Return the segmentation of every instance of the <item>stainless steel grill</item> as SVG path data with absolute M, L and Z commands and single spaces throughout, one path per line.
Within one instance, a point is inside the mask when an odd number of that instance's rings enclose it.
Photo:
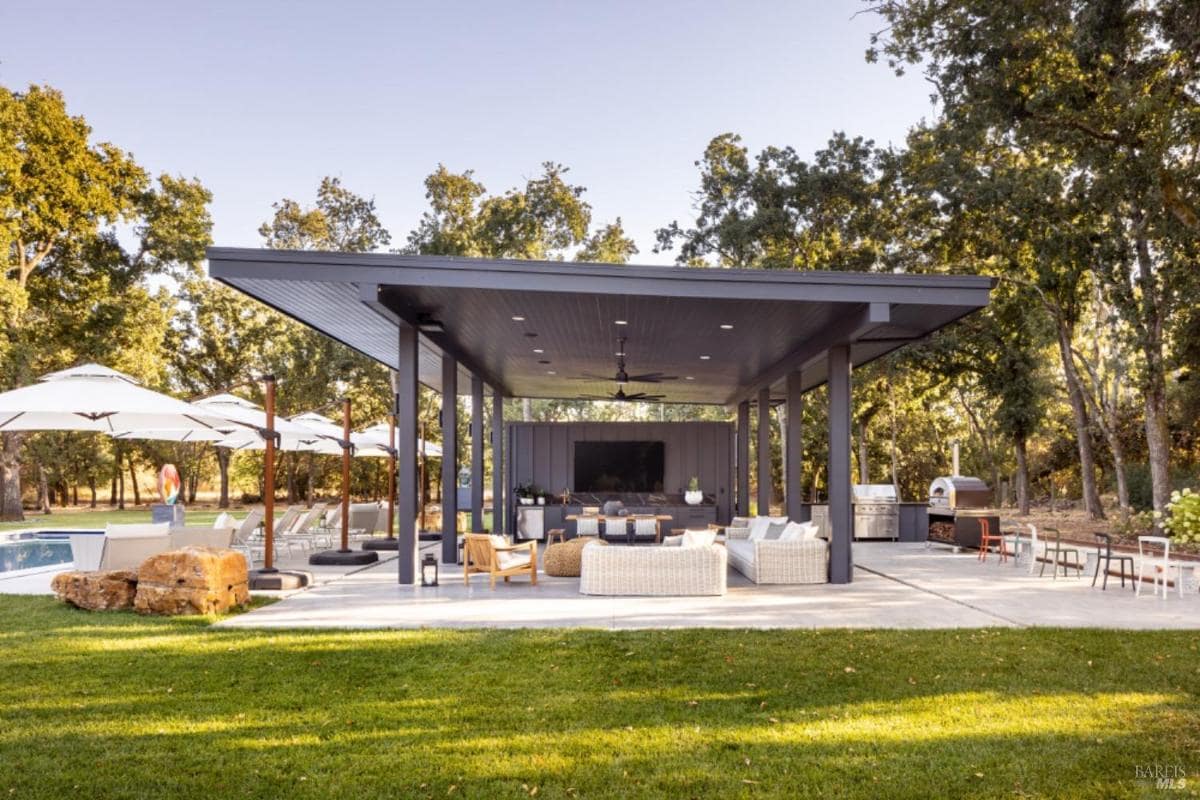
M 854 538 L 859 539 L 890 539 L 894 540 L 899 538 L 899 514 L 898 493 L 895 486 L 888 484 L 857 484 L 852 486 L 852 501 L 854 508 Z

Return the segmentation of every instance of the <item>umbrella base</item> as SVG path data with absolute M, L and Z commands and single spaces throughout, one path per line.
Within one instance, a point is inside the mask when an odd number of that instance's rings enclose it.
M 376 538 L 363 541 L 362 548 L 365 551 L 398 551 L 399 545 L 399 540 L 395 538 Z
M 248 584 L 250 591 L 280 591 L 295 590 L 307 587 L 311 582 L 311 575 L 303 571 L 282 571 L 272 568 L 271 570 L 261 569 L 249 571 Z
M 315 553 L 309 557 L 309 565 L 334 566 L 357 566 L 370 564 L 378 561 L 378 553 L 368 550 L 355 551 L 351 550 L 328 550 Z

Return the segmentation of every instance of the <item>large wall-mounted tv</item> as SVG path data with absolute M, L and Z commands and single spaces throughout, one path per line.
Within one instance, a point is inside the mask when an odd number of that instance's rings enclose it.
M 576 441 L 574 453 L 574 491 L 600 493 L 608 492 L 663 492 L 664 472 L 664 443 L 660 441 Z

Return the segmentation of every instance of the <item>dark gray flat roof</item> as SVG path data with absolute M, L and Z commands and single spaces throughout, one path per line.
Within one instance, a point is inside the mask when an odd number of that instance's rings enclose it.
M 679 380 L 631 384 L 625 390 L 664 394 L 666 402 L 731 403 L 753 395 L 765 384 L 782 398 L 782 379 L 791 370 L 802 368 L 806 390 L 825 382 L 824 354 L 831 345 L 850 344 L 853 364 L 867 363 L 985 306 L 994 280 L 978 276 L 739 270 L 378 254 L 358 254 L 213 247 L 208 252 L 211 276 L 387 365 L 397 365 L 397 321 L 437 320 L 446 332 L 420 335 L 420 381 L 439 389 L 441 350 L 446 349 L 461 360 L 459 392 L 469 392 L 468 373 L 474 372 L 507 396 L 564 399 L 616 391 L 613 381 L 582 379 L 585 374 L 610 375 L 616 372 L 617 338 L 624 335 L 628 373 L 664 372 Z

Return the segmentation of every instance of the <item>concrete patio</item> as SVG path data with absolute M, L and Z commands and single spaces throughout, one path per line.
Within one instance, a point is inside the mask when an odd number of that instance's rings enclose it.
M 979 563 L 974 552 L 961 553 L 917 543 L 859 543 L 854 549 L 856 568 L 853 583 L 840 585 L 756 586 L 731 569 L 725 597 L 591 597 L 578 594 L 578 579 L 540 576 L 536 587 L 519 578 L 490 590 L 484 576 L 476 576 L 469 587 L 463 585 L 460 568 L 443 564 L 438 588 L 398 585 L 391 561 L 333 579 L 267 607 L 220 622 L 218 627 L 253 628 L 585 627 L 615 629 L 705 627 L 736 628 L 927 628 L 1052 626 L 1139 629 L 1200 628 L 1200 595 L 1154 597 L 1146 586 L 1141 597 L 1111 581 L 1107 592 L 1090 586 L 1090 578 L 1039 578 L 1009 564 Z

